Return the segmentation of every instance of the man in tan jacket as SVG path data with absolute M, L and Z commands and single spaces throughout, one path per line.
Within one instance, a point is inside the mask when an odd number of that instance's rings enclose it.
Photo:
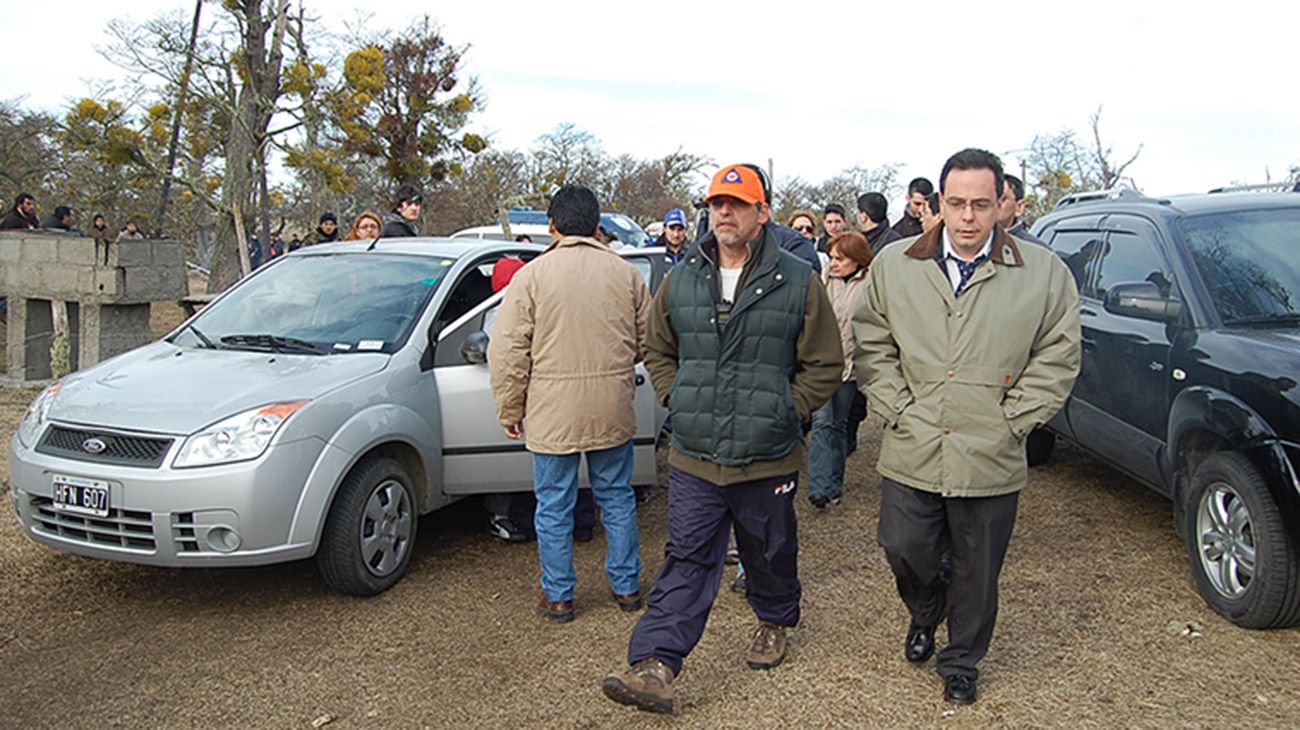
M 949 643 L 938 656 L 937 671 L 945 680 L 945 700 L 965 705 L 976 701 L 977 664 L 989 648 L 998 606 L 997 582 L 1014 523 L 1019 492 L 1027 478 L 1024 438 L 1061 408 L 1077 374 L 1080 360 L 1080 309 L 1075 282 L 1063 262 L 1049 249 L 1019 243 L 995 223 L 1004 180 L 999 158 L 984 150 L 966 149 L 949 158 L 940 177 L 942 225 L 882 250 L 869 269 L 866 295 L 855 317 L 856 371 L 872 409 L 887 421 L 877 468 L 884 479 L 878 535 L 911 618 L 904 647 L 906 660 L 923 664 L 933 652 L 935 626 L 947 616 Z
M 639 545 L 635 497 L 630 482 L 633 466 L 635 364 L 643 358 L 650 295 L 643 276 L 629 263 L 593 237 L 599 225 L 599 204 L 590 189 L 567 185 L 554 195 L 548 211 L 554 244 L 515 275 L 503 302 L 488 349 L 491 384 L 499 421 L 511 439 L 525 438 L 534 462 L 535 524 L 542 575 L 539 614 L 559 623 L 574 619 L 573 523 L 580 461 L 586 455 L 589 478 L 607 536 L 606 571 L 615 599 L 625 612 L 641 608 Z

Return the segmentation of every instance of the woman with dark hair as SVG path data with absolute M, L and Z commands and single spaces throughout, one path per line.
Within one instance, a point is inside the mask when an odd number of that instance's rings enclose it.
M 842 498 L 844 467 L 847 451 L 847 421 L 857 386 L 853 371 L 854 343 L 851 324 L 854 311 L 861 299 L 872 254 L 866 238 L 859 232 L 842 232 L 828 241 L 829 265 L 823 275 L 823 280 L 839 326 L 845 359 L 841 383 L 829 401 L 813 414 L 808 473 L 810 502 L 819 510 L 830 504 L 840 504 Z
M 794 210 L 787 220 L 787 225 L 798 232 L 806 238 L 816 241 L 816 233 L 819 223 L 816 214 L 810 210 L 804 209 Z

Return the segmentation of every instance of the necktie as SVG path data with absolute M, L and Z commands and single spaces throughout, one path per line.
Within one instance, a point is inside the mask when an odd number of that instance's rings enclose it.
M 981 255 L 972 261 L 965 261 L 959 258 L 953 257 L 953 259 L 956 263 L 960 274 L 960 280 L 955 290 L 954 295 L 960 295 L 969 279 L 977 268 L 981 264 L 986 260 L 987 256 Z

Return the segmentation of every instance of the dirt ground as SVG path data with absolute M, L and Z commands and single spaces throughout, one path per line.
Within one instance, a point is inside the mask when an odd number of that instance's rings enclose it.
M 787 663 L 767 673 L 746 669 L 742 656 L 754 619 L 742 597 L 723 589 L 702 640 L 677 681 L 677 717 L 650 716 L 609 702 L 597 688 L 603 675 L 621 666 L 635 617 L 618 611 L 602 575 L 603 538 L 576 546 L 578 620 L 552 626 L 535 615 L 538 571 L 534 544 L 506 545 L 486 535 L 478 506 L 465 501 L 423 519 L 408 578 L 386 594 L 367 600 L 327 592 L 310 562 L 253 569 L 166 570 L 76 557 L 29 543 L 13 519 L 0 519 L 0 727 L 373 727 L 762 727 L 1212 727 L 1293 728 L 1300 725 L 1300 630 L 1255 632 L 1238 629 L 1212 612 L 1197 595 L 1165 501 L 1070 447 L 1059 448 L 1051 464 L 1032 471 L 1001 583 L 1001 614 L 990 654 L 982 664 L 979 703 L 961 708 L 944 703 L 933 663 L 912 667 L 901 656 L 907 618 L 874 535 L 879 489 L 874 465 L 880 431 L 869 421 L 851 459 L 844 507 L 817 514 L 799 498 L 803 623 L 791 633 Z M 657 488 L 639 515 L 646 586 L 652 581 L 666 540 L 666 491 Z M 34 390 L 0 389 L 0 447 L 6 462 L 11 434 Z

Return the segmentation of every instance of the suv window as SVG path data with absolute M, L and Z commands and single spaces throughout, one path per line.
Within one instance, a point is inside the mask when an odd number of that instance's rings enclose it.
M 1089 287 L 1098 258 L 1098 253 L 1103 247 L 1102 233 L 1098 231 L 1076 231 L 1059 231 L 1051 241 L 1050 246 L 1064 262 L 1074 278 L 1080 295 L 1091 296 Z
M 1292 208 L 1283 210 L 1258 210 L 1193 217 L 1180 222 L 1180 231 L 1216 311 L 1224 324 L 1243 324 L 1292 317 L 1300 308 L 1300 266 L 1296 265 L 1296 252 L 1300 250 L 1300 210 Z
M 1113 284 L 1133 282 L 1149 281 L 1160 287 L 1162 294 L 1168 295 L 1170 286 L 1169 279 L 1155 243 L 1149 236 L 1139 231 L 1112 231 L 1107 235 L 1106 245 L 1102 249 L 1097 278 L 1088 296 L 1104 300 L 1107 288 Z

